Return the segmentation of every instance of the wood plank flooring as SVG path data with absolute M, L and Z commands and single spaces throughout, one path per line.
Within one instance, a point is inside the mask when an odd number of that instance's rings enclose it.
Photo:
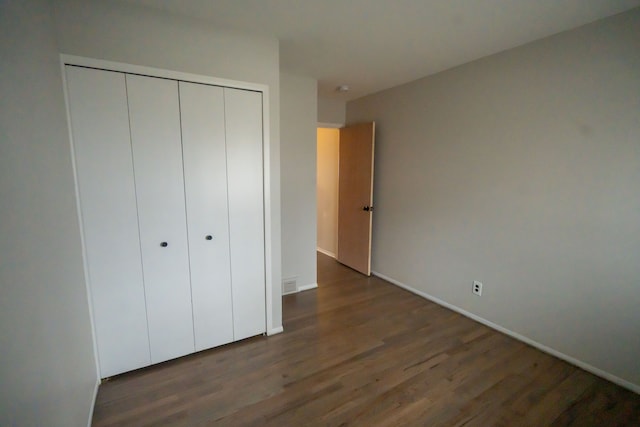
M 624 389 L 379 279 L 365 277 L 319 253 L 318 258 L 318 289 L 283 297 L 284 333 L 270 337 L 257 337 L 116 377 L 100 385 L 93 421 L 94 426 L 142 426 L 153 425 L 186 426 L 214 425 L 325 426 L 390 426 L 409 425 L 444 426 L 640 426 L 640 396 Z

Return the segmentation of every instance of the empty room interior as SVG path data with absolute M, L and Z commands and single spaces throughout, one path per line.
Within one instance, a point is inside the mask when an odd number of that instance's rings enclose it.
M 639 426 L 640 416 L 640 0 L 400 0 L 187 0 L 4 0 L 0 3 L 1 61 L 0 70 L 0 426 L 219 425 Z

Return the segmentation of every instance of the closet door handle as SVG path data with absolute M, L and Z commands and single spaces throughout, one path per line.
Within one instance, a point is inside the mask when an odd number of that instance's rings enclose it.
M 166 242 L 161 242 L 160 245 L 162 247 L 167 247 L 168 245 L 168 243 Z
M 212 235 L 208 235 L 204 238 L 207 240 L 211 240 L 213 239 Z

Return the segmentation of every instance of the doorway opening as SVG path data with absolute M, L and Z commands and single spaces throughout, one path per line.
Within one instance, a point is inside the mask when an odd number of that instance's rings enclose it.
M 317 248 L 319 252 L 334 258 L 339 262 L 367 276 L 371 275 L 371 256 L 373 201 L 374 145 L 375 123 L 371 122 L 346 126 L 339 129 L 317 128 Z
M 336 128 L 317 128 L 317 251 L 334 259 L 337 255 L 338 235 L 338 196 L 339 184 L 338 180 L 339 174 L 339 145 L 340 131 Z

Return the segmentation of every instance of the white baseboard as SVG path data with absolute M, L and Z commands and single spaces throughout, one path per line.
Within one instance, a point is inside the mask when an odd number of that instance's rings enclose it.
M 92 423 L 93 416 L 95 408 L 99 386 L 101 382 L 99 378 L 96 381 L 93 392 L 92 400 L 89 412 L 89 417 L 87 427 L 91 427 Z
M 335 259 L 336 258 L 336 254 L 332 252 L 325 250 L 319 247 L 317 247 L 317 251 L 323 254 L 333 258 Z
M 315 289 L 318 287 L 317 283 L 313 283 L 311 284 L 300 286 L 298 288 L 298 292 L 300 292 L 308 290 Z
M 282 325 L 278 327 L 267 330 L 267 336 L 270 336 L 282 333 L 283 333 L 284 330 Z
M 415 294 L 462 315 L 529 345 L 578 367 L 595 375 L 605 379 L 640 395 L 640 385 L 631 382 L 618 377 L 610 373 L 540 343 L 520 334 L 494 323 L 479 316 L 412 287 L 405 284 L 378 272 L 372 270 L 372 274 L 393 284 Z
M 308 290 L 314 289 L 318 287 L 317 283 L 313 283 L 311 284 L 300 286 L 298 286 L 296 290 L 288 292 L 283 292 L 283 296 L 297 293 Z

